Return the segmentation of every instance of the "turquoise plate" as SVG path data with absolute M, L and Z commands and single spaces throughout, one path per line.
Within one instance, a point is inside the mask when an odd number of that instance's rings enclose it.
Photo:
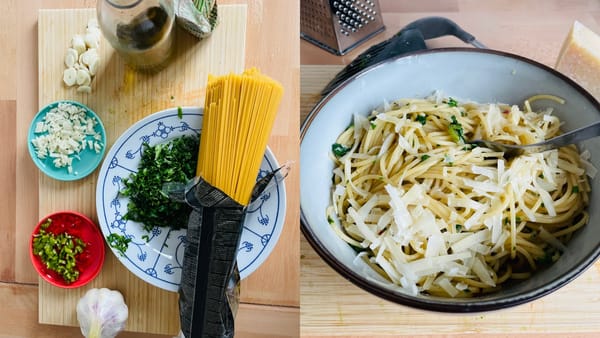
M 46 175 L 54 179 L 64 181 L 71 181 L 80 179 L 85 177 L 94 171 L 100 163 L 104 155 L 106 147 L 106 135 L 104 127 L 99 117 L 88 107 L 78 102 L 67 100 L 61 100 L 49 104 L 39 111 L 34 118 L 30 126 L 28 134 L 28 147 L 31 158 L 38 168 Z M 79 158 L 74 158 L 72 164 L 73 172 L 69 173 L 67 167 L 56 167 L 53 163 L 51 158 L 41 159 L 37 157 L 32 141 L 36 137 L 46 133 L 35 133 L 35 128 L 37 123 L 42 121 L 46 114 L 52 109 L 58 106 L 59 103 L 67 103 L 84 109 L 87 115 L 96 119 L 98 123 L 95 127 L 95 131 L 100 134 L 102 147 L 99 153 L 87 148 L 78 154 Z M 89 135 L 87 139 L 94 140 Z

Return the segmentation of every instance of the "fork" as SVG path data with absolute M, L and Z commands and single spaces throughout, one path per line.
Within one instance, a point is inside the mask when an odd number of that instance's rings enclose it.
M 532 144 L 520 145 L 505 144 L 488 140 L 473 140 L 468 142 L 468 143 L 489 148 L 490 149 L 504 153 L 504 158 L 508 159 L 522 154 L 538 152 L 559 148 L 564 146 L 577 143 L 600 135 L 600 121 L 591 124 L 565 133 L 550 139 L 540 142 Z

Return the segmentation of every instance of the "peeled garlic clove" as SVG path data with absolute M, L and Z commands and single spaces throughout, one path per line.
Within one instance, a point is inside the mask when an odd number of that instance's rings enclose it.
M 91 87 L 86 85 L 82 85 L 77 88 L 77 92 L 82 93 L 91 93 Z
M 92 48 L 97 48 L 99 45 L 99 38 L 96 34 L 90 33 L 86 33 L 84 40 L 87 47 Z
M 65 65 L 69 68 L 74 66 L 78 59 L 78 53 L 75 49 L 71 48 L 68 48 L 65 57 Z
M 91 48 L 87 50 L 87 51 L 80 55 L 79 62 L 89 67 L 89 66 L 94 60 L 99 58 L 97 51 L 95 48 Z
M 97 74 L 98 69 L 100 64 L 100 60 L 99 57 L 96 57 L 91 60 L 88 65 L 89 72 L 92 76 Z
M 86 33 L 89 34 L 91 34 L 97 36 L 98 38 L 102 36 L 102 34 L 100 28 L 91 26 L 93 27 L 88 26 L 87 30 L 86 28 Z
M 93 18 L 89 20 L 87 24 L 87 28 L 93 27 L 98 28 L 99 28 L 99 25 L 97 19 Z
M 75 85 L 77 78 L 77 71 L 75 68 L 71 67 L 66 69 L 65 69 L 63 73 L 63 79 L 64 83 L 68 86 L 72 86 Z
M 80 54 L 86 51 L 86 44 L 83 36 L 78 34 L 76 35 L 74 35 L 71 41 L 72 48 L 74 49 Z
M 77 70 L 76 81 L 78 85 L 89 85 L 91 82 L 91 77 L 89 72 L 84 68 L 85 69 L 81 69 Z

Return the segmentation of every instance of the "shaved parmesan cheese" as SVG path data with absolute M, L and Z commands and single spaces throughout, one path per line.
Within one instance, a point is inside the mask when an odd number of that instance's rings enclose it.
M 556 69 L 573 79 L 587 90 L 598 99 L 600 99 L 600 37 L 597 32 L 593 31 L 578 21 L 575 21 L 569 33 L 562 46 L 558 60 L 556 65 Z
M 475 257 L 474 259 L 473 257 L 473 264 L 472 268 L 476 275 L 479 277 L 482 282 L 492 287 L 496 286 L 495 282 L 494 282 L 484 264 L 479 258 Z
M 370 126 L 368 119 L 366 117 L 359 114 L 354 114 L 353 125 L 354 123 L 354 135 L 355 139 L 359 139 L 361 137 L 363 130 L 367 130 L 371 127 Z
M 588 149 L 582 153 L 581 160 L 581 162 L 585 169 L 586 175 L 593 179 L 596 175 L 598 171 L 598 169 L 588 160 L 592 157 L 591 156 Z M 588 155 L 586 156 L 583 155 Z
M 467 251 L 472 245 L 479 244 L 486 240 L 490 240 L 490 233 L 488 229 L 482 230 L 471 234 L 465 238 L 455 243 L 451 247 L 453 252 L 457 253 Z
M 362 217 L 351 207 L 348 211 L 349 216 L 353 219 L 356 225 L 365 239 L 370 243 L 380 243 L 376 234 L 364 221 L 364 217 Z
M 467 219 L 464 223 L 465 229 L 470 230 L 474 226 L 480 222 L 481 217 L 485 214 L 488 209 L 482 205 L 483 206 L 474 210 L 476 210 L 469 219 Z
M 493 168 L 474 165 L 472 167 L 471 165 L 471 170 L 474 174 L 478 175 L 482 175 L 490 179 L 497 179 L 498 173 L 498 171 Z
M 546 190 L 540 188 L 536 189 L 536 190 L 542 200 L 543 204 L 547 211 L 549 216 L 556 216 L 556 212 L 554 206 L 554 202 L 551 196 Z
M 441 235 L 434 235 L 430 236 L 428 240 L 425 255 L 426 259 L 427 258 L 435 256 L 446 255 L 447 251 L 444 240 Z
M 488 192 L 502 192 L 503 188 L 499 186 L 497 182 L 487 181 L 478 181 L 470 179 L 464 178 L 466 179 L 463 179 L 464 184 L 478 191 L 483 193 Z
M 451 297 L 455 297 L 460 292 L 453 286 L 448 278 L 447 278 L 442 277 L 438 279 L 437 284 L 445 290 Z
M 394 220 L 398 228 L 398 232 L 399 234 L 404 232 L 412 222 L 412 218 L 403 200 L 401 199 L 399 190 L 393 186 L 388 184 L 385 188 L 387 192 L 390 197 L 390 206 L 393 211 Z

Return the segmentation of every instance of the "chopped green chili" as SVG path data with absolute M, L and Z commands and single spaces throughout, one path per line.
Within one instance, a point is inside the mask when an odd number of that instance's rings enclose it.
M 458 122 L 455 116 L 454 115 L 451 117 L 452 121 L 449 125 L 448 130 L 448 131 L 452 139 L 456 142 L 461 144 L 465 143 L 464 132 L 462 125 Z
M 65 232 L 57 234 L 47 231 L 52 222 L 49 217 L 45 222 L 41 224 L 39 232 L 34 235 L 33 244 L 33 251 L 35 255 L 39 257 L 46 268 L 55 272 L 65 280 L 69 284 L 74 282 L 79 278 L 80 272 L 77 266 L 77 255 L 83 252 L 86 245 L 81 239 Z

